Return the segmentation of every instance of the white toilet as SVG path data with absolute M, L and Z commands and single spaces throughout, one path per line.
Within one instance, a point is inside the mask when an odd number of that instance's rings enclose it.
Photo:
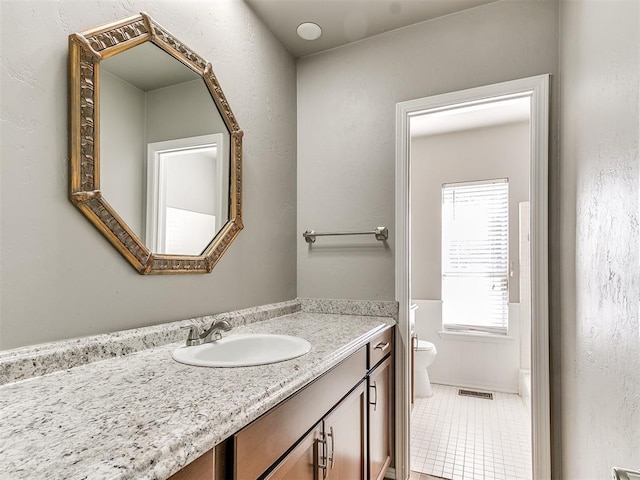
M 428 397 L 433 395 L 427 368 L 432 364 L 437 354 L 437 350 L 434 344 L 425 340 L 417 340 L 414 352 L 414 388 L 415 396 L 420 397 Z M 412 337 L 415 333 L 415 312 L 419 306 L 415 305 L 411 305 L 410 316 L 410 325 Z

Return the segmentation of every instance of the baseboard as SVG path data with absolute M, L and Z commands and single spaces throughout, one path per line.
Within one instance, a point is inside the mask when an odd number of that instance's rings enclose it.
M 437 379 L 431 379 L 431 384 L 438 384 L 456 387 L 460 387 L 469 389 L 480 390 L 513 394 L 519 394 L 517 386 L 515 387 L 506 387 L 503 385 L 496 385 L 481 383 L 466 382 L 462 381 L 461 382 L 453 381 L 444 381 Z

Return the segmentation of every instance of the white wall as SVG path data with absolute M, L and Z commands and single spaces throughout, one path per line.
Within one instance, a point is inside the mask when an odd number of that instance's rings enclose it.
M 412 300 L 412 303 L 418 305 L 416 312 L 416 333 L 419 339 L 433 343 L 437 349 L 437 357 L 428 369 L 431 382 L 435 383 L 511 393 L 518 393 L 518 375 L 520 359 L 520 329 L 519 304 L 510 303 L 508 307 L 509 321 L 509 334 L 507 338 L 496 339 L 487 337 L 441 334 L 442 326 L 442 302 L 433 300 Z
M 575 1 L 561 2 L 561 136 L 560 203 L 554 206 L 561 209 L 561 248 L 562 312 L 559 350 L 562 358 L 560 391 L 555 394 L 561 405 L 562 444 L 562 469 L 558 479 L 607 479 L 613 466 L 640 468 L 640 329 L 639 316 L 640 294 L 639 216 L 640 56 L 640 1 Z
M 298 62 L 298 213 L 297 221 L 298 296 L 373 299 L 394 299 L 394 209 L 395 107 L 397 102 L 545 73 L 556 74 L 558 58 L 558 6 L 555 1 L 501 1 L 384 34 L 323 53 L 301 58 Z M 390 228 L 389 249 L 372 238 L 347 240 L 343 238 L 320 239 L 310 248 L 300 236 L 303 231 L 370 229 L 381 224 Z
M 509 279 L 509 302 L 519 303 L 519 217 L 518 204 L 529 199 L 529 163 L 530 149 L 528 121 L 442 134 L 411 138 L 410 150 L 411 154 L 411 286 L 413 298 L 441 300 L 442 184 L 502 178 L 509 178 L 509 264 L 513 274 Z
M 0 288 L 0 348 L 4 349 L 28 344 L 131 328 L 295 298 L 296 292 L 295 242 L 296 166 L 296 132 L 295 61 L 241 0 L 150 1 L 138 0 L 127 1 L 0 1 L 1 89 Z M 68 200 L 67 62 L 68 34 L 134 14 L 144 10 L 203 57 L 209 59 L 244 132 L 244 229 L 211 274 L 203 275 L 140 276 Z
M 166 158 L 166 164 L 168 181 L 166 187 L 166 206 L 212 215 L 217 215 L 217 196 L 219 192 L 218 186 L 216 154 L 211 151 L 182 153 L 178 158 Z

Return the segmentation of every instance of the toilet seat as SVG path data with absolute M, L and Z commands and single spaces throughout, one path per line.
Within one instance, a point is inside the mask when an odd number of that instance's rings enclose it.
M 436 349 L 435 345 L 432 343 L 425 340 L 418 340 L 417 342 L 416 351 L 435 351 Z

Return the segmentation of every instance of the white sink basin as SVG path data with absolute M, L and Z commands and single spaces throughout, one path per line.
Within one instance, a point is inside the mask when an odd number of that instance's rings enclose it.
M 311 347 L 310 343 L 303 338 L 285 335 L 267 334 L 238 334 L 224 337 L 217 341 L 195 346 L 182 346 L 173 351 L 172 356 L 174 360 L 188 365 L 214 367 L 239 367 L 261 365 L 279 362 L 295 358 L 304 355 L 310 351 Z

